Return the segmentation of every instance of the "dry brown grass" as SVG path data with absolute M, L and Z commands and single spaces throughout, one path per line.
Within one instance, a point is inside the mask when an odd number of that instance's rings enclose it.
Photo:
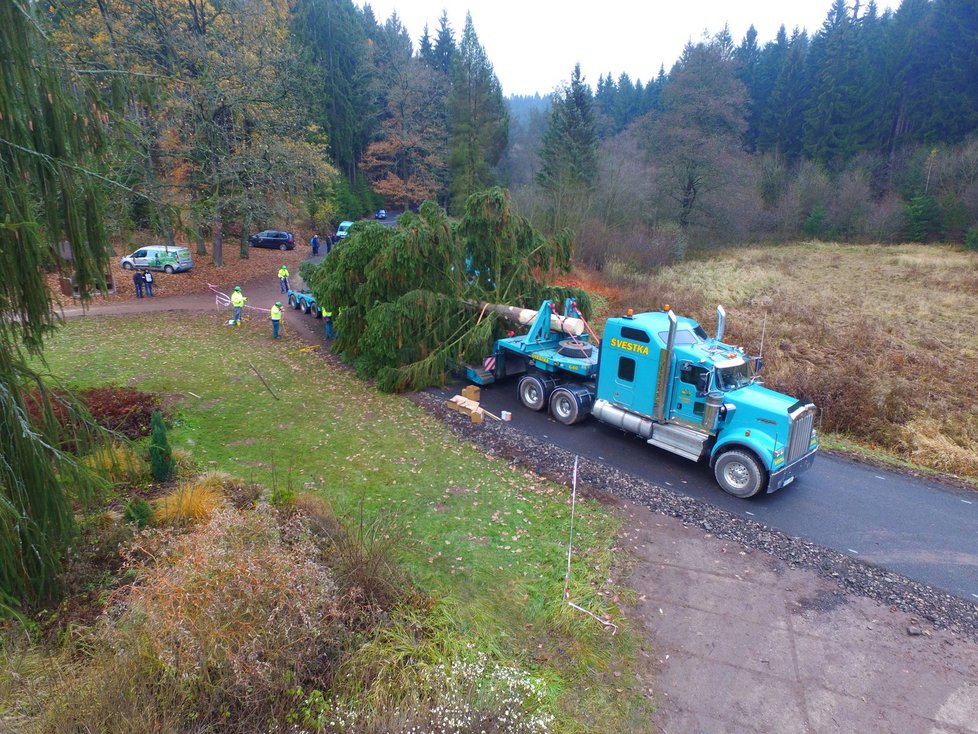
M 148 466 L 129 445 L 117 443 L 100 447 L 95 452 L 82 458 L 81 462 L 87 466 L 114 485 L 126 483 L 135 483 L 148 476 Z
M 940 471 L 978 478 L 978 270 L 978 254 L 935 245 L 864 246 L 806 243 L 793 246 L 726 250 L 710 258 L 663 268 L 653 275 L 619 272 L 604 276 L 621 293 L 615 303 L 639 310 L 657 309 L 667 302 L 679 313 L 698 319 L 709 332 L 716 326 L 715 305 L 723 304 L 728 312 L 727 339 L 757 353 L 764 332 L 765 381 L 771 388 L 814 400 L 823 410 L 823 429 Z
M 191 525 L 207 520 L 224 504 L 225 498 L 219 485 L 206 479 L 189 481 L 168 494 L 161 497 L 153 503 L 154 516 L 159 524 L 180 526 Z

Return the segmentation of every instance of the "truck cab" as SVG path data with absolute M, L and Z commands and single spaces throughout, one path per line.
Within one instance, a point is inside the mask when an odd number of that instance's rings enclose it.
M 569 329 L 565 325 L 581 315 L 570 301 L 562 317 L 548 300 L 538 312 L 494 307 L 500 312 L 517 311 L 521 323 L 533 322 L 528 334 L 498 339 L 493 355 L 484 362 L 483 369 L 470 369 L 470 378 L 480 385 L 511 374 L 522 374 L 517 390 L 522 404 L 535 411 L 549 407 L 553 419 L 570 425 L 589 416 L 641 437 L 650 444 L 695 461 L 708 460 L 719 486 L 731 495 L 744 498 L 785 487 L 812 465 L 817 448 L 814 405 L 765 388 L 757 373 L 762 361 L 723 341 L 726 313 L 719 306 L 717 334 L 711 338 L 695 320 L 677 316 L 671 309 L 609 318 L 598 348 L 590 342 L 593 337 L 582 328 Z
M 694 460 L 708 458 L 720 487 L 737 497 L 748 497 L 763 491 L 772 492 L 790 483 L 812 464 L 818 443 L 814 426 L 815 406 L 764 387 L 756 372 L 761 364 L 738 347 L 722 342 L 726 313 L 719 307 L 717 336 L 711 338 L 694 320 L 677 316 L 670 310 L 609 319 L 601 345 L 600 366 L 593 413 L 599 420 L 619 424 L 623 414 L 645 418 L 642 434 L 648 443 Z

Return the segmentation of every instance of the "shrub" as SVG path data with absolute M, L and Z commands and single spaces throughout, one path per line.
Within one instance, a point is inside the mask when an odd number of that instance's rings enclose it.
M 173 458 L 175 475 L 178 477 L 188 477 L 194 474 L 196 470 L 196 463 L 190 451 L 186 449 L 178 447 L 171 447 L 171 453 Z
M 277 487 L 270 492 L 269 502 L 274 506 L 284 508 L 290 507 L 295 503 L 296 497 L 296 493 L 294 489 L 287 487 Z
M 123 513 L 123 518 L 128 522 L 133 524 L 142 529 L 152 523 L 153 517 L 153 513 L 152 506 L 145 500 L 140 498 L 128 502 Z
M 965 241 L 965 246 L 967 250 L 978 251 L 978 227 L 972 227 L 967 230 Z
M 175 463 L 169 443 L 165 424 L 162 415 L 159 411 L 153 411 L 151 420 L 152 424 L 152 430 L 150 448 L 150 458 L 152 473 L 155 479 L 162 482 L 167 481 L 171 478 L 175 470 Z
M 154 510 L 157 521 L 161 524 L 182 526 L 195 524 L 210 518 L 224 502 L 222 491 L 209 482 L 192 481 L 183 485 L 172 492 L 156 500 Z
M 139 731 L 253 732 L 274 730 L 294 701 L 290 688 L 321 684 L 334 662 L 328 653 L 346 635 L 335 614 L 334 586 L 326 569 L 316 562 L 317 548 L 298 531 L 281 533 L 272 514 L 244 513 L 229 509 L 216 514 L 208 524 L 189 534 L 147 530 L 127 555 L 127 562 L 138 581 L 92 633 L 90 665 L 65 676 L 57 689 L 48 692 L 45 731 L 97 731 L 109 734 Z M 285 543 L 284 534 L 297 538 Z
M 128 444 L 109 444 L 98 448 L 92 453 L 82 458 L 81 462 L 86 466 L 115 485 L 137 483 L 146 476 L 147 468 L 144 462 Z

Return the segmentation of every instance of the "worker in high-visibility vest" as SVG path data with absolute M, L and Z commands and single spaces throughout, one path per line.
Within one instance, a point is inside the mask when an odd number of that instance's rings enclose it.
M 235 286 L 230 298 L 230 302 L 233 308 L 233 316 L 229 324 L 233 325 L 240 326 L 241 322 L 241 313 L 244 305 L 247 299 L 243 294 L 240 286 Z
M 284 263 L 280 268 L 278 272 L 278 276 L 280 281 L 280 288 L 282 293 L 287 293 L 289 286 L 288 277 L 289 279 L 289 271 Z
M 278 339 L 279 337 L 279 330 L 282 317 L 282 306 L 281 302 L 276 302 L 272 307 L 270 311 L 270 317 L 272 324 L 273 338 Z
M 328 339 L 333 339 L 333 334 L 332 311 L 323 311 L 322 314 L 325 332 L 325 337 Z

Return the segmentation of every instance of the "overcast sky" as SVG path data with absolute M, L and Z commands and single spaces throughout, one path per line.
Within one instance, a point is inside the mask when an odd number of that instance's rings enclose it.
M 472 15 L 475 30 L 503 87 L 504 95 L 547 93 L 569 78 L 575 63 L 580 62 L 586 81 L 595 87 L 598 77 L 610 72 L 614 78 L 627 71 L 632 81 L 654 78 L 664 63 L 667 73 L 687 42 L 700 40 L 705 30 L 715 34 L 727 23 L 735 43 L 739 44 L 751 23 L 757 28 L 759 45 L 773 39 L 782 23 L 790 32 L 796 25 L 812 33 L 819 28 L 826 17 L 833 0 L 674 0 L 669 3 L 644 0 L 371 0 L 370 4 L 379 22 L 385 21 L 395 9 L 416 47 L 426 22 L 433 37 L 443 8 L 459 41 L 468 10 Z M 876 0 L 880 11 L 898 8 L 900 0 Z

